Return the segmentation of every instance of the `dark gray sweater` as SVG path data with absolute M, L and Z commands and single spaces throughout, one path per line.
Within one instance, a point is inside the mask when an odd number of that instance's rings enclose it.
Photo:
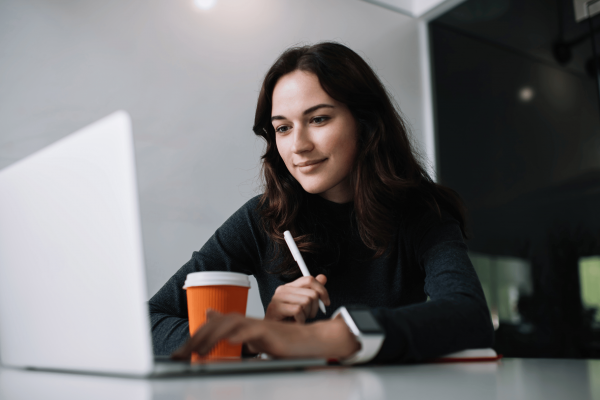
M 468 348 L 484 348 L 493 346 L 493 329 L 482 289 L 468 256 L 458 222 L 444 212 L 441 218 L 433 212 L 412 213 L 399 223 L 394 243 L 382 257 L 372 260 L 373 253 L 360 239 L 353 214 L 353 203 L 337 204 L 313 195 L 312 203 L 317 213 L 336 229 L 330 253 L 315 257 L 309 255 L 305 258 L 311 274 L 325 273 L 328 278 L 326 286 L 331 300 L 326 316 L 320 312 L 316 319 L 328 318 L 340 306 L 350 304 L 368 305 L 387 333 L 384 343 L 374 362 L 395 362 L 423 360 Z M 250 200 L 229 218 L 191 259 L 171 277 L 149 302 L 155 355 L 167 355 L 183 344 L 189 337 L 186 292 L 182 288 L 188 273 L 200 271 L 234 271 L 256 276 L 263 305 L 266 309 L 277 287 L 300 276 L 287 277 L 271 273 L 278 262 L 272 262 L 272 243 L 262 228 L 257 207 L 260 195 Z

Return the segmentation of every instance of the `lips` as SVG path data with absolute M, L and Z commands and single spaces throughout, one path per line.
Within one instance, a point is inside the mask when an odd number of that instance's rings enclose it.
M 305 167 L 320 163 L 326 160 L 327 159 L 321 159 L 319 160 L 312 160 L 299 163 L 296 164 L 297 167 Z
M 324 163 L 327 159 L 326 157 L 325 159 L 318 160 L 314 160 L 306 161 L 295 165 L 297 169 L 300 173 L 305 174 L 310 174 L 317 171 Z

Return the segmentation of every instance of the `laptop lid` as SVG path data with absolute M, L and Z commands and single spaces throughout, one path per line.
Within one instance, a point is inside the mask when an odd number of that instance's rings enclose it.
M 0 171 L 0 356 L 3 364 L 10 366 L 120 374 L 147 375 L 152 371 L 153 365 L 144 264 L 140 226 L 131 121 L 127 112 L 119 111 L 84 128 Z

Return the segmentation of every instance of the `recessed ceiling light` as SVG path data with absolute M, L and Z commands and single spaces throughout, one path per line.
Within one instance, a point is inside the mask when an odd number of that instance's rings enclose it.
M 211 8 L 216 4 L 216 0 L 193 0 L 193 3 L 196 8 L 203 10 L 207 10 Z
M 523 87 L 519 92 L 518 96 L 520 100 L 524 102 L 528 102 L 532 100 L 535 94 L 532 88 L 530 87 Z

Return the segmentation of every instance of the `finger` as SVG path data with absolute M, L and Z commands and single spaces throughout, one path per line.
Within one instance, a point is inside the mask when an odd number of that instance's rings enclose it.
M 296 304 L 301 306 L 303 310 L 305 318 L 314 318 L 318 310 L 318 303 L 319 295 L 314 289 L 296 288 L 289 288 L 285 291 L 281 291 L 277 296 L 273 298 L 272 303 L 269 307 L 271 312 L 275 311 L 278 316 L 288 317 L 293 315 L 284 314 L 280 308 L 282 304 Z
M 229 337 L 234 332 L 244 325 L 245 321 L 243 316 L 239 314 L 229 314 L 219 320 L 218 326 L 205 337 L 203 342 L 195 349 L 199 354 L 204 355 L 208 353 L 218 342 Z
M 313 289 L 297 288 L 290 288 L 290 292 L 286 293 L 286 297 L 282 297 L 282 301 L 288 303 L 301 305 L 303 309 L 305 319 L 311 318 L 315 317 L 318 311 L 319 307 L 318 303 L 319 297 L 319 293 Z
M 172 358 L 181 359 L 189 358 L 192 352 L 195 351 L 218 326 L 223 315 L 213 310 L 207 310 L 207 322 L 200 327 L 185 344 L 172 354 Z
M 327 279 L 325 275 L 320 274 L 318 279 L 311 276 L 306 277 L 302 277 L 288 284 L 284 285 L 284 287 L 301 287 L 313 289 L 319 293 L 319 298 L 323 301 L 325 305 L 330 306 L 330 301 L 328 293 L 324 285 L 327 281 Z M 322 280 L 326 281 L 323 283 L 320 281 Z
M 193 350 L 196 346 L 196 342 L 200 341 L 199 337 L 202 333 L 204 326 L 202 328 L 198 329 L 194 335 L 189 339 L 179 348 L 172 353 L 171 356 L 172 359 L 189 359 L 191 355 Z
M 316 290 L 308 288 L 290 288 L 280 291 L 274 300 L 278 302 L 299 304 L 304 305 L 308 305 L 310 301 L 315 301 L 319 298 L 319 294 Z
M 280 297 L 276 300 L 280 300 L 284 302 L 295 303 L 301 304 L 304 308 L 306 312 L 305 313 L 306 318 L 315 318 L 319 308 L 318 300 L 322 297 L 321 293 L 313 288 L 301 288 L 291 287 L 281 292 Z
M 197 333 L 185 342 L 185 343 L 172 353 L 170 357 L 173 359 L 183 360 L 184 359 L 189 359 L 195 346 L 193 342 L 196 341 L 197 336 L 201 333 L 202 327 L 195 332 Z
M 223 336 L 227 334 L 228 330 L 233 328 L 241 316 L 232 314 L 224 315 L 217 312 L 212 312 L 210 318 L 193 336 L 184 346 L 172 354 L 172 358 L 180 359 L 189 358 L 192 352 L 196 352 L 202 355 L 207 354 Z
M 327 277 L 322 274 L 318 274 L 316 279 L 311 276 L 306 276 L 298 279 L 284 286 L 298 287 L 302 287 L 314 290 L 319 294 L 319 298 L 324 302 L 326 306 L 332 305 L 329 299 L 329 293 L 325 287 L 325 283 L 327 283 Z
M 325 275 L 321 274 L 320 274 L 315 277 L 315 278 L 317 281 L 323 285 L 325 285 L 327 282 L 327 277 Z

